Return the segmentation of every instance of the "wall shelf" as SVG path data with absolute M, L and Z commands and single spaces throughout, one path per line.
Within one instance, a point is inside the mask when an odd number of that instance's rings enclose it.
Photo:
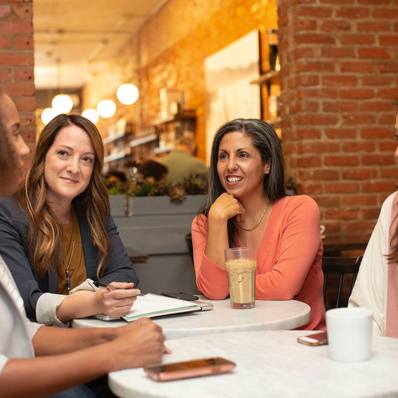
M 131 148 L 143 145 L 149 143 L 158 139 L 158 137 L 156 133 L 153 133 L 130 141 L 129 145 Z
M 123 133 L 116 134 L 112 136 L 106 137 L 103 141 L 104 144 L 108 144 L 126 136 L 126 132 L 121 132 Z
M 273 79 L 279 77 L 280 72 L 278 71 L 272 70 L 274 71 L 269 71 L 265 73 L 261 74 L 259 78 L 254 80 L 250 82 L 250 84 L 254 84 L 261 85 L 267 83 L 268 83 Z

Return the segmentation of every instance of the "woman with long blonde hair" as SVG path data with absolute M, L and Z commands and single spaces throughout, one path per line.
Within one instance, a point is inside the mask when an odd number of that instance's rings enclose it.
M 138 280 L 117 232 L 116 226 L 109 212 L 109 197 L 101 177 L 104 156 L 101 136 L 94 124 L 82 116 L 61 114 L 54 118 L 43 130 L 38 140 L 31 164 L 23 184 L 15 195 L 0 200 L 0 254 L 7 263 L 22 295 L 28 317 L 41 323 L 62 326 L 70 319 L 98 314 L 119 317 L 128 313 L 139 292 L 136 288 Z M 93 283 L 97 280 L 116 284 L 118 290 L 98 289 Z
M 66 329 L 44 326 L 29 321 L 26 316 L 22 298 L 4 260 L 0 255 L 0 397 L 47 397 L 56 393 L 57 398 L 66 397 L 78 398 L 83 397 L 113 396 L 107 387 L 106 373 L 132 367 L 141 367 L 147 364 L 160 361 L 164 353 L 171 353 L 164 345 L 164 336 L 160 327 L 147 319 L 142 319 L 117 328 Z M 0 88 L 0 197 L 13 193 L 16 189 L 23 170 L 24 159 L 30 151 L 21 135 L 19 118 L 15 105 L 9 96 Z

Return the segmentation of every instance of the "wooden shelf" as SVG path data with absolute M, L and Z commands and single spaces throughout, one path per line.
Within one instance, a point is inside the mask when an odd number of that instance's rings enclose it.
M 109 155 L 104 157 L 104 163 L 108 163 L 114 161 L 122 159 L 125 157 L 126 157 L 126 153 L 122 152 L 118 153 L 117 153 Z
M 104 140 L 103 138 L 103 143 L 106 144 L 108 144 L 126 136 L 126 132 L 123 132 L 121 133 L 107 137 Z
M 260 85 L 266 83 L 279 76 L 280 72 L 278 71 L 271 71 L 261 74 L 259 78 L 254 80 L 249 83 L 251 84 L 255 84 Z
M 160 148 L 155 148 L 154 150 L 155 154 L 159 154 L 169 152 L 173 150 L 174 148 L 174 146 L 168 146 L 170 147 Z
M 158 139 L 158 135 L 156 133 L 152 133 L 154 134 L 147 135 L 133 140 L 129 142 L 130 147 L 136 147 L 150 142 L 154 141 Z
M 177 114 L 169 118 L 165 119 L 157 120 L 154 124 L 154 126 L 159 126 L 165 124 L 173 123 L 181 121 L 192 121 L 196 120 L 196 115 L 194 110 L 190 111 L 185 110 L 183 113 Z

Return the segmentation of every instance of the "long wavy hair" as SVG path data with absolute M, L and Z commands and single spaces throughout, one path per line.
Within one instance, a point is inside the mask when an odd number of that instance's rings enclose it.
M 214 137 L 211 152 L 211 159 L 208 184 L 209 188 L 207 200 L 206 204 L 200 209 L 200 213 L 207 216 L 211 206 L 222 193 L 226 192 L 222 185 L 217 171 L 218 155 L 220 143 L 222 139 L 226 134 L 234 132 L 240 132 L 251 137 L 253 146 L 259 151 L 263 164 L 269 162 L 270 166 L 270 172 L 264 177 L 264 190 L 268 198 L 272 202 L 286 196 L 284 180 L 284 165 L 282 151 L 279 138 L 272 126 L 264 121 L 256 119 L 236 119 L 223 124 L 217 131 Z M 235 226 L 234 226 L 233 218 L 228 221 L 228 236 L 230 247 L 234 246 L 234 242 Z
M 101 136 L 95 125 L 87 119 L 79 115 L 73 114 L 59 114 L 46 125 L 38 139 L 32 162 L 22 186 L 15 196 L 22 208 L 26 211 L 29 221 L 29 245 L 33 267 L 43 279 L 48 271 L 53 266 L 60 277 L 64 271 L 61 246 L 60 231 L 47 203 L 46 198 L 47 187 L 44 177 L 46 154 L 53 144 L 60 130 L 68 126 L 74 125 L 84 130 L 88 135 L 94 148 L 95 158 L 93 172 L 87 188 L 79 195 L 73 199 L 72 203 L 83 210 L 90 227 L 94 243 L 98 248 L 100 253 L 97 274 L 98 279 L 104 271 L 111 248 L 109 238 L 104 227 L 104 222 L 109 213 L 110 206 L 107 190 L 101 177 L 104 157 L 104 150 Z

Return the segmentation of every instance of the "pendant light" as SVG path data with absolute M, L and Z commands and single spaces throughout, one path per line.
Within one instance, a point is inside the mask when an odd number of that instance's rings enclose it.
M 87 109 L 83 111 L 82 116 L 88 119 L 94 124 L 95 124 L 98 122 L 99 118 L 98 112 L 94 109 Z
M 112 117 L 115 113 L 116 111 L 116 107 L 115 103 L 111 100 L 107 99 L 100 101 L 97 106 L 97 111 L 100 116 L 104 118 L 108 118 Z
M 139 92 L 137 87 L 133 84 L 123 84 L 118 88 L 117 93 L 117 97 L 119 101 L 123 104 L 128 105 L 130 105 L 136 102 L 139 96 Z

